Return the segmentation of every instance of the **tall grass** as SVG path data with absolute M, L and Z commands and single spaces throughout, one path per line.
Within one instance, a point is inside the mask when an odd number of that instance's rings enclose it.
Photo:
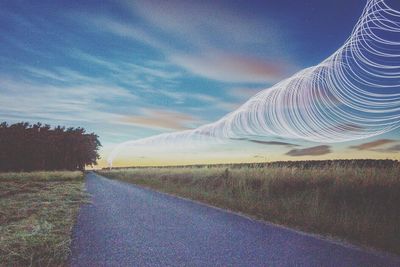
M 23 181 L 21 180 L 30 181 L 74 181 L 83 179 L 83 173 L 79 171 L 37 171 L 33 172 L 10 172 L 0 173 L 0 182 L 5 181 Z
M 79 172 L 33 172 L 31 173 L 0 173 L 0 266 L 64 266 L 70 253 L 69 248 L 71 240 L 71 232 L 80 204 L 86 199 L 83 190 L 83 174 Z
M 262 167 L 258 168 L 248 167 L 235 168 L 215 167 L 193 168 L 143 168 L 100 171 L 105 176 L 149 187 L 166 192 L 201 201 L 217 206 L 245 213 L 264 220 L 292 227 L 310 232 L 322 234 L 382 249 L 400 254 L 400 168 L 398 164 L 387 168 L 347 166 L 333 164 L 329 166 L 312 168 L 286 167 Z

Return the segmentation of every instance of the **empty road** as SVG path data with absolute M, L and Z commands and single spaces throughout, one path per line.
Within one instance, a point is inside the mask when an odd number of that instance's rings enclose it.
M 121 182 L 90 173 L 86 178 L 87 191 L 92 195 L 92 203 L 82 206 L 73 232 L 72 255 L 70 260 L 71 266 L 238 266 L 400 266 L 400 259 L 398 258 L 345 246 L 294 231 L 256 221 L 237 215 Z

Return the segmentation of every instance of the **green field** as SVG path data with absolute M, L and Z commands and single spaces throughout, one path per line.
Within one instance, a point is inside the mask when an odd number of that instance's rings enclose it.
M 325 165 L 318 164 L 313 168 L 308 161 L 307 165 L 296 164 L 292 166 L 277 165 L 243 166 L 204 166 L 156 168 L 135 168 L 98 171 L 104 176 L 152 188 L 161 191 L 208 203 L 212 205 L 244 213 L 260 219 L 309 232 L 321 234 L 380 249 L 400 254 L 400 168 L 399 163 L 367 166 L 336 163 Z
M 84 191 L 83 172 L 33 172 L 31 173 L 0 173 L 0 266 L 65 266 L 70 252 L 71 232 L 80 204 L 87 200 Z

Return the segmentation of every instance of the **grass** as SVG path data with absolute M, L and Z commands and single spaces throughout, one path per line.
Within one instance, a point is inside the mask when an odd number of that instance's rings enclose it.
M 83 188 L 83 172 L 33 172 L 31 173 L 0 173 L 0 266 L 65 266 L 70 252 L 69 248 L 71 241 L 71 232 L 80 204 L 84 202 L 86 198 Z
M 331 164 L 326 166 L 308 167 L 255 167 L 244 166 L 239 168 L 235 167 L 228 168 L 219 166 L 214 167 L 144 168 L 122 169 L 108 171 L 104 170 L 98 172 L 108 177 L 148 187 L 165 192 L 204 202 L 212 205 L 244 213 L 257 218 L 309 232 L 321 234 L 400 254 L 400 165 L 396 164 L 383 168 L 375 167 L 365 167 L 336 164 Z

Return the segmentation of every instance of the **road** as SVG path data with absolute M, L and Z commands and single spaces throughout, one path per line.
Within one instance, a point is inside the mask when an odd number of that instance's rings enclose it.
M 77 222 L 73 230 L 72 255 L 70 260 L 71 266 L 238 266 L 400 266 L 400 258 L 367 251 L 333 242 L 284 228 L 249 219 L 235 214 L 125 183 L 108 179 L 90 172 L 86 177 L 86 189 L 92 196 L 92 203 L 83 206 L 80 211 Z

